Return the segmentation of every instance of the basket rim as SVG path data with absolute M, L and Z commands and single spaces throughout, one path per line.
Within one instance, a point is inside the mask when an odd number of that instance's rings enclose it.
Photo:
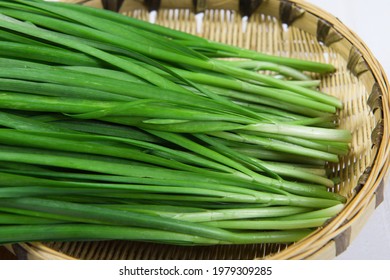
M 381 143 L 370 173 L 362 189 L 351 199 L 342 212 L 323 227 L 319 229 L 307 237 L 291 245 L 284 250 L 268 257 L 267 259 L 281 259 L 295 258 L 295 251 L 313 248 L 316 243 L 318 248 L 320 248 L 333 239 L 340 235 L 352 225 L 358 214 L 353 215 L 347 222 L 342 218 L 350 216 L 356 208 L 363 209 L 367 205 L 369 200 L 374 196 L 377 189 L 384 180 L 390 165 L 390 146 L 389 141 L 381 141 Z M 366 62 L 381 90 L 382 94 L 384 129 L 384 134 L 381 140 L 389 139 L 390 119 L 389 81 L 381 64 L 374 56 L 368 47 L 356 33 L 346 26 L 337 18 L 328 12 L 319 7 L 304 0 L 287 0 L 290 2 L 298 5 L 315 16 L 325 20 L 339 33 L 361 52 L 363 58 Z M 332 229 L 333 231 L 325 237 L 324 229 Z M 310 254 L 306 253 L 300 257 L 306 257 Z

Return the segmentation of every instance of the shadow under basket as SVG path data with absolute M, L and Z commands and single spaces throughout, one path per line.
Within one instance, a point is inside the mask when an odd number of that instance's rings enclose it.
M 389 165 L 389 95 L 388 82 L 383 70 L 378 62 L 360 39 L 337 19 L 323 10 L 301 0 L 228 1 L 167 1 L 146 1 L 148 5 L 138 1 L 90 1 L 66 1 L 92 6 L 109 8 L 131 16 L 149 21 L 153 10 L 158 10 L 154 23 L 202 36 L 210 39 L 259 51 L 264 53 L 330 63 L 337 67 L 337 71 L 333 74 L 321 76 L 320 90 L 340 98 L 344 104 L 344 109 L 339 112 L 341 128 L 348 129 L 354 134 L 349 154 L 341 158 L 339 164 L 329 165 L 330 176 L 340 177 L 341 181 L 333 190 L 347 197 L 348 201 L 342 212 L 336 217 L 301 241 L 291 244 L 262 244 L 227 246 L 185 247 L 148 243 L 116 241 L 92 242 L 59 242 L 15 244 L 7 247 L 21 259 L 189 259 L 331 259 L 344 252 L 378 205 L 383 201 L 384 181 Z M 244 25 L 242 17 L 249 18 Z M 198 20 L 202 14 L 202 21 Z

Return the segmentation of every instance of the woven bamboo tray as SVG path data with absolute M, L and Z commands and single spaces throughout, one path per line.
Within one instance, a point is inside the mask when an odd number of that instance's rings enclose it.
M 331 259 L 344 252 L 359 232 L 374 210 L 383 200 L 385 174 L 389 167 L 389 94 L 388 81 L 381 66 L 363 42 L 336 18 L 324 11 L 302 0 L 260 0 L 256 1 L 210 0 L 196 1 L 188 0 L 136 1 L 132 0 L 118 1 L 85 1 L 69 0 L 73 2 L 98 7 L 105 7 L 132 16 L 146 20 L 150 20 L 150 11 L 157 11 L 156 23 L 209 38 L 215 40 L 272 54 L 332 63 L 337 67 L 337 73 L 321 77 L 321 90 L 339 97 L 346 106 L 340 113 L 340 124 L 342 128 L 350 129 L 353 133 L 352 150 L 336 165 L 329 165 L 330 176 L 340 176 L 341 182 L 335 190 L 348 198 L 347 206 L 340 214 L 310 236 L 294 244 L 260 244 L 240 246 L 188 247 L 171 246 L 148 243 L 115 241 L 109 242 L 60 242 L 16 244 L 8 247 L 21 259 L 227 259 Z M 198 13 L 203 13 L 202 27 L 195 23 Z M 242 23 L 242 17 L 249 17 L 245 29 Z

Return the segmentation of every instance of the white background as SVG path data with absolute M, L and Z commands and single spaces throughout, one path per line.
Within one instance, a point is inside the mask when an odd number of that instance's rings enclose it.
M 389 78 L 390 76 L 390 33 L 389 29 L 390 7 L 390 0 L 385 0 L 306 0 L 337 17 L 348 27 L 356 33 L 361 38 L 384 68 Z M 352 260 L 356 259 L 371 260 L 384 259 L 390 261 L 390 179 L 388 175 L 385 186 L 385 200 L 376 210 L 357 237 L 343 254 L 336 258 L 339 260 Z
M 376 261 L 325 261 L 301 261 L 297 260 L 285 261 L 259 261 L 255 260 L 249 261 L 203 261 L 199 260 L 173 261 L 141 261 L 137 260 L 125 261 L 68 261 L 64 260 L 58 261 L 52 260 L 49 265 L 46 261 L 41 262 L 21 261 L 17 262 L 9 261 L 0 262 L 1 275 L 8 280 L 30 279 L 49 280 L 89 279 L 100 280 L 136 280 L 173 280 L 177 279 L 196 280 L 237 280 L 264 279 L 281 280 L 290 279 L 295 277 L 301 280 L 319 280 L 360 278 L 365 279 L 372 277 L 374 272 L 378 275 L 389 275 L 390 269 L 388 260 Z M 269 267 L 272 275 L 253 275 L 227 272 L 229 267 L 242 268 L 248 268 Z M 120 275 L 120 269 L 125 269 L 125 265 L 129 269 L 135 270 L 142 268 L 145 273 L 140 272 L 135 276 L 133 271 L 125 275 Z M 160 269 L 172 271 L 174 275 L 167 275 L 167 273 L 146 272 L 146 269 Z M 189 272 L 195 269 L 202 272 L 188 275 L 185 271 Z M 223 273 L 214 275 L 214 266 L 218 272 L 221 267 Z

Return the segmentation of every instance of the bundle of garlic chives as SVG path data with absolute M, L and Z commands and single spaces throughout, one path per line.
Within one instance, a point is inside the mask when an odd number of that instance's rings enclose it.
M 351 132 L 337 128 L 337 111 L 343 108 L 341 101 L 316 89 L 319 81 L 310 79 L 309 72 L 325 73 L 335 71 L 333 65 L 268 55 L 219 43 L 110 12 L 78 5 L 39 1 L 0 1 L 0 229 L 0 243 L 31 241 L 104 240 L 137 240 L 182 245 L 242 244 L 257 243 L 289 243 L 301 239 L 341 211 L 346 199 L 331 191 L 338 178 L 327 178 L 325 162 L 336 162 L 348 152 Z M 263 74 L 263 70 L 274 72 L 275 76 Z

